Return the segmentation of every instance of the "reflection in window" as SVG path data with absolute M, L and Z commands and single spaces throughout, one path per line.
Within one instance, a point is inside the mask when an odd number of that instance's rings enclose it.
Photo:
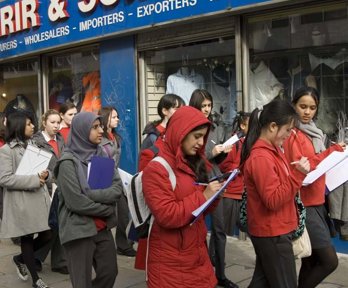
M 158 118 L 156 109 L 159 99 L 166 93 L 173 93 L 179 95 L 188 104 L 192 93 L 196 88 L 207 89 L 213 97 L 214 104 L 213 111 L 215 118 L 227 125 L 231 124 L 234 116 L 236 115 L 236 92 L 235 71 L 234 38 L 218 38 L 218 39 L 180 46 L 145 52 L 145 58 L 147 66 L 146 73 L 146 88 L 147 90 L 150 119 L 152 121 Z
M 0 65 L 0 110 L 9 113 L 21 110 L 29 111 L 33 115 L 34 123 L 37 129 L 37 115 L 39 115 L 39 104 L 38 81 L 38 61 L 34 59 L 18 62 L 12 62 Z
M 249 33 L 250 63 L 249 107 L 254 108 L 265 104 L 276 97 L 291 99 L 297 89 L 305 85 L 317 88 L 320 94 L 320 104 L 317 125 L 334 139 L 338 134 L 337 127 L 338 115 L 340 111 L 346 114 L 348 110 L 347 102 L 348 96 L 348 30 L 340 28 L 348 26 L 347 3 L 340 7 L 317 8 L 294 13 L 290 10 L 288 16 L 284 13 L 249 19 L 248 29 Z
M 99 50 L 95 48 L 64 54 L 56 55 L 49 58 L 49 107 L 53 109 L 59 109 L 60 105 L 66 102 L 73 102 L 77 107 L 79 111 L 88 111 L 97 113 L 101 107 L 100 86 Z

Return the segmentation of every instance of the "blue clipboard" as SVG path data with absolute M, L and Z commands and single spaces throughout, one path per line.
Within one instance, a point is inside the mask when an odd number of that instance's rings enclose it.
M 115 161 L 112 159 L 104 157 L 97 156 L 93 156 L 91 159 L 88 179 L 88 183 L 91 189 L 103 189 L 107 188 L 111 186 L 115 170 Z
M 236 177 L 240 172 L 240 170 L 238 169 L 234 169 L 224 184 L 214 195 L 198 208 L 192 212 L 193 217 L 194 215 L 194 219 L 190 224 L 190 225 L 194 224 L 201 215 L 219 196 L 226 188 L 229 183 L 236 178 Z

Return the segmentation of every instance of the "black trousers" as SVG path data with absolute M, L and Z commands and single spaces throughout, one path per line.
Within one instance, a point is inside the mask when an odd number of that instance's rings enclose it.
M 215 267 L 215 274 L 218 279 L 222 280 L 226 278 L 225 273 L 225 259 L 226 237 L 224 225 L 224 211 L 223 202 L 221 198 L 219 203 L 215 210 L 211 214 L 211 235 L 209 245 L 209 255 L 212 262 Z
M 63 244 L 64 249 L 67 257 L 68 268 L 73 288 L 113 288 L 118 272 L 116 251 L 113 237 L 110 230 L 101 230 L 96 236 L 76 240 Z M 95 269 L 96 276 L 92 281 L 92 267 Z
M 256 253 L 256 264 L 252 280 L 248 287 L 251 288 L 297 288 L 297 280 L 295 259 L 289 234 L 273 237 L 258 237 L 250 236 L 252 242 Z
M 120 198 L 117 202 L 116 204 L 117 222 L 115 241 L 117 248 L 123 251 L 126 251 L 133 248 L 133 244 L 128 238 L 128 236 L 126 231 L 130 220 L 129 215 L 129 210 L 126 196 L 123 193 Z

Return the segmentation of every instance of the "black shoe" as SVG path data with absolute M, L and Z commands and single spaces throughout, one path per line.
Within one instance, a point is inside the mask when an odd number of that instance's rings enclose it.
M 126 250 L 122 250 L 117 248 L 117 254 L 120 255 L 131 257 L 135 257 L 136 255 L 136 250 L 135 250 L 132 248 Z
M 35 268 L 36 272 L 41 272 L 42 270 L 42 262 L 38 259 L 35 258 Z
M 29 276 L 27 271 L 26 266 L 25 264 L 21 263 L 18 256 L 13 256 L 13 261 L 16 266 L 16 271 L 19 278 L 24 281 L 27 281 Z
M 239 286 L 230 280 L 226 278 L 225 279 L 221 279 L 219 280 L 218 278 L 218 286 L 224 287 L 227 288 L 239 288 Z
M 51 271 L 56 272 L 61 274 L 65 274 L 65 275 L 69 274 L 68 268 L 65 266 L 58 268 L 51 268 Z

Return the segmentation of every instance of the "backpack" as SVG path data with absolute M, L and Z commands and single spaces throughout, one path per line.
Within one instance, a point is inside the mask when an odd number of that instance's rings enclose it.
M 57 187 L 54 193 L 50 207 L 48 221 L 48 226 L 53 230 L 57 230 L 57 232 L 59 227 L 58 222 L 58 208 L 59 204 L 58 191 L 58 187 Z
M 130 185 L 127 186 L 126 192 L 130 214 L 135 228 L 138 239 L 147 238 L 149 234 L 153 222 L 153 218 L 150 210 L 145 201 L 143 192 L 142 183 L 142 178 L 143 172 L 141 171 L 132 177 Z M 176 186 L 176 178 L 174 173 L 172 169 L 166 160 L 160 156 L 156 156 L 156 157 L 150 161 L 156 161 L 162 164 L 169 174 L 169 178 L 172 185 L 173 191 Z

